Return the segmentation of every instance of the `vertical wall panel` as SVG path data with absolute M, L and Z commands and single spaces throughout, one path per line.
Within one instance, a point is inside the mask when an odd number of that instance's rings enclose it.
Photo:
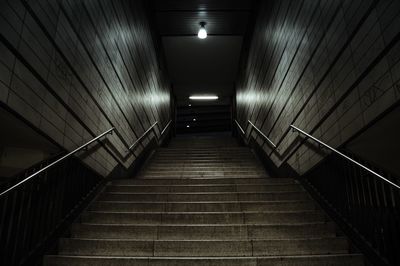
M 82 160 L 103 175 L 107 175 L 120 160 L 127 168 L 150 140 L 151 135 L 135 150 L 134 155 L 127 153 L 125 144 L 131 144 L 157 120 L 162 127 L 168 122 L 170 113 L 170 88 L 162 66 L 158 61 L 152 36 L 143 1 L 118 0 L 84 1 L 67 0 L 51 1 L 47 0 L 33 1 L 19 0 L 13 1 L 0 0 L 0 90 L 0 101 L 18 113 L 66 149 L 71 150 L 112 127 L 116 127 L 120 133 L 108 136 L 107 149 L 113 151 L 113 155 L 100 146 Z
M 311 0 L 297 1 L 282 0 L 284 1 L 262 1 L 250 47 L 249 55 L 242 69 L 236 88 L 237 108 L 237 117 L 242 126 L 249 119 L 279 146 L 279 152 L 274 151 L 253 132 L 253 135 L 277 166 L 287 161 L 300 175 L 309 169 L 325 156 L 311 143 L 300 145 L 300 138 L 288 128 L 291 123 L 336 147 L 340 145 L 366 126 L 371 121 L 398 101 L 399 73 L 400 5 L 399 1 L 315 1 Z

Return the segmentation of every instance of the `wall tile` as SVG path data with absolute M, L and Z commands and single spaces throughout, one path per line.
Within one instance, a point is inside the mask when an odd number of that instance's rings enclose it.
M 287 131 L 288 125 L 293 124 L 337 147 L 361 130 L 368 122 L 394 104 L 400 97 L 399 72 L 400 44 L 394 43 L 388 48 L 389 43 L 400 33 L 399 4 L 395 1 L 323 1 L 317 7 L 314 17 L 310 17 L 310 11 L 306 8 L 301 9 L 298 17 L 285 15 L 288 8 L 293 8 L 291 0 L 261 2 L 260 10 L 272 10 L 279 5 L 279 11 L 274 12 L 268 21 L 261 19 L 265 14 L 261 12 L 255 26 L 257 30 L 251 40 L 249 55 L 244 64 L 236 87 L 237 109 L 237 117 L 240 123 L 250 119 L 278 144 L 281 154 L 290 155 L 285 158 L 280 157 L 265 148 L 266 152 L 277 166 L 286 161 L 301 175 L 321 160 L 324 156 L 317 153 L 308 145 L 300 145 L 298 134 Z M 311 19 L 302 42 L 304 28 L 292 25 L 304 25 Z M 314 1 L 304 0 L 304 6 L 310 6 Z M 259 103 L 252 99 L 264 99 Z M 293 53 L 297 48 L 299 53 Z M 259 60 L 264 57 L 269 60 Z M 264 38 L 266 34 L 271 38 Z
M 91 154 L 85 156 L 83 161 L 103 175 L 107 175 L 118 163 L 109 152 L 116 149 L 115 157 L 126 156 L 126 150 L 122 142 L 132 144 L 155 120 L 165 125 L 170 118 L 170 89 L 168 79 L 159 70 L 159 63 L 155 55 L 155 47 L 143 3 L 139 1 L 33 1 L 16 0 L 2 6 L 0 13 L 0 33 L 7 38 L 0 41 L 0 49 L 2 56 L 0 60 L 0 99 L 69 151 L 112 127 L 116 127 L 121 133 L 120 137 L 116 135 L 110 136 L 108 141 L 109 151 L 97 145 Z M 134 155 L 128 155 L 124 162 L 125 167 L 130 165 L 142 150 L 144 146 L 139 146 Z M 157 102 L 147 99 L 161 99 Z M 148 140 L 144 140 L 143 145 L 148 144 Z

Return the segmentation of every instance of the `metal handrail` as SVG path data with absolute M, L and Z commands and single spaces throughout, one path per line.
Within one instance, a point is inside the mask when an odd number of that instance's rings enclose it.
M 244 136 L 245 134 L 245 132 L 241 126 L 240 125 L 239 123 L 236 119 L 234 120 L 238 127 L 242 133 Z
M 158 124 L 158 121 L 155 122 L 155 123 L 150 126 L 150 128 L 145 131 L 131 146 L 129 146 L 128 150 L 130 150 L 134 148 L 150 131 L 154 129 L 153 128 Z
M 157 121 L 151 125 L 134 143 L 130 146 L 129 146 L 128 150 L 130 151 L 131 150 L 146 136 L 150 131 L 154 130 L 155 126 L 158 125 L 158 121 Z M 158 141 L 160 139 L 169 126 L 171 124 L 172 120 L 170 120 L 161 132 L 159 137 L 156 133 L 155 131 L 155 135 Z
M 250 124 L 263 138 L 269 142 L 271 146 L 272 146 L 276 149 L 277 147 L 263 132 L 259 129 L 249 120 L 246 122 L 248 122 L 245 128 L 246 130 L 249 124 Z M 235 121 L 237 125 L 241 131 L 243 135 L 246 135 L 244 130 L 243 129 L 240 125 L 239 123 L 235 118 Z
M 297 131 L 311 139 L 330 150 L 355 164 L 367 171 L 386 182 L 395 187 L 400 190 L 400 186 L 391 181 L 379 174 L 353 159 L 337 150 L 325 143 L 316 138 L 302 130 L 293 125 L 289 125 L 293 130 Z
M 116 129 L 113 127 L 88 142 L 84 144 L 72 151 L 62 157 L 39 170 L 33 174 L 27 177 L 21 181 L 2 192 L 0 193 L 0 197 L 6 194 L 10 191 L 24 183 L 41 173 L 68 158 L 77 152 L 78 152 L 84 149 L 89 145 L 106 135 L 111 133 Z
M 172 118 L 167 124 L 162 131 L 161 130 L 160 136 L 162 136 L 166 130 L 170 125 L 172 121 Z
M 272 146 L 275 148 L 277 147 L 263 132 L 259 129 L 249 120 L 248 121 L 248 122 L 263 138 L 264 136 L 264 140 L 265 138 L 271 145 Z
M 115 127 L 113 127 L 94 138 L 88 142 L 84 144 L 72 151 L 62 157 L 39 170 L 33 174 L 25 178 L 16 184 L 7 189 L 0 193 L 0 197 L 6 194 L 15 188 L 26 182 L 34 177 L 50 168 L 64 160 L 68 158 L 74 154 L 84 149 L 91 144 L 104 136 L 108 134 L 112 134 L 113 131 L 119 132 L 118 131 Z M 142 136 L 140 137 L 130 146 L 128 148 L 129 151 L 139 143 L 158 123 L 158 121 L 157 121 L 148 129 L 144 132 Z M 170 125 L 172 121 L 173 120 L 170 120 L 165 127 L 161 132 L 160 137 L 161 137 Z M 157 140 L 159 138 L 156 133 Z

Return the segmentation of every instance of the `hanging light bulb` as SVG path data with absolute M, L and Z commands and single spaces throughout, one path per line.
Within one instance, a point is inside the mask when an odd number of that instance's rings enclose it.
M 207 23 L 204 22 L 200 22 L 200 28 L 198 32 L 198 38 L 203 39 L 207 38 L 207 32 L 205 28 L 205 24 Z

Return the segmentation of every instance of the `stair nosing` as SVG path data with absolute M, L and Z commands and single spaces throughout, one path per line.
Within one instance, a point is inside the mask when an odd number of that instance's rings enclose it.
M 101 200 L 97 200 L 93 202 L 97 202 L 116 203 L 139 204 L 192 204 L 237 204 L 242 203 L 246 204 L 259 203 L 312 203 L 316 204 L 313 201 L 309 200 L 271 200 L 259 201 L 261 200 L 253 201 L 239 201 L 241 202 L 235 201 L 119 201 Z
M 221 212 L 206 212 L 202 211 L 198 212 L 171 212 L 163 211 L 159 212 L 153 211 L 149 212 L 133 211 L 104 211 L 92 210 L 88 210 L 87 213 L 94 213 L 121 214 L 181 214 L 185 215 L 196 214 L 210 214 L 214 215 L 219 214 L 217 215 L 230 214 L 283 214 L 304 213 L 320 213 L 322 214 L 323 212 L 319 210 L 314 210 L 292 211 L 239 211 L 225 212 L 227 211 Z
M 234 226 L 241 227 L 245 227 L 252 226 L 250 227 L 265 226 L 269 227 L 276 226 L 289 226 L 294 227 L 316 225 L 322 225 L 333 226 L 334 222 L 329 221 L 325 222 L 320 221 L 311 222 L 291 223 L 285 223 L 267 224 L 263 223 L 247 224 L 240 223 L 226 224 L 129 224 L 124 223 L 118 224 L 97 223 L 89 222 L 75 223 L 75 225 L 83 225 L 106 226 L 113 226 L 118 227 L 116 226 L 127 227 L 137 226 L 144 227 L 236 227 Z
M 177 192 L 118 192 L 106 191 L 102 194 L 108 194 L 135 195 L 220 195 L 241 194 L 279 194 L 292 193 L 296 193 L 307 194 L 306 191 L 269 191 L 265 192 L 259 191 L 250 191 L 228 192 Z
M 292 241 L 297 241 L 320 240 L 330 240 L 347 241 L 347 238 L 343 236 L 337 237 L 339 236 L 323 236 L 321 237 L 309 237 L 305 238 L 285 239 L 200 239 L 196 240 L 184 239 L 180 240 L 172 239 L 137 239 L 115 238 L 88 238 L 80 237 L 60 238 L 61 241 L 68 240 L 73 240 L 93 241 L 116 242 L 172 242 L 248 242 L 271 241 L 279 241 L 283 242 Z

